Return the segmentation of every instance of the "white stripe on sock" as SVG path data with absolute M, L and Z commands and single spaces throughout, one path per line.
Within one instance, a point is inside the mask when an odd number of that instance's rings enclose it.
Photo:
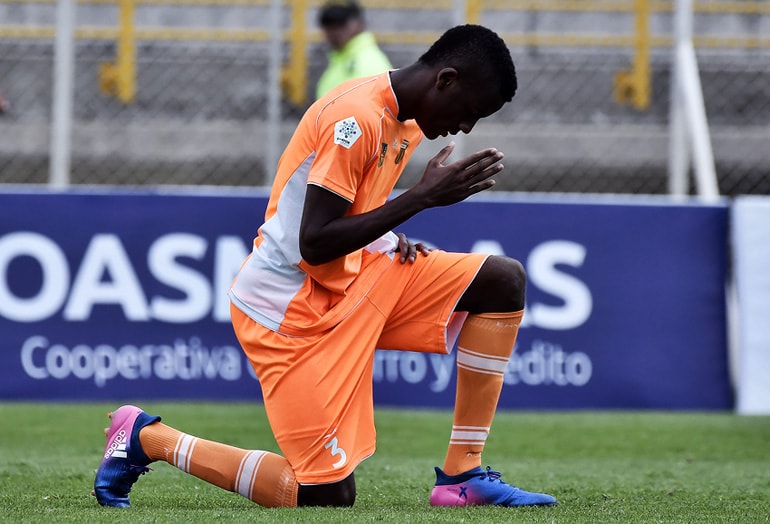
M 458 367 L 472 371 L 482 373 L 503 376 L 509 360 L 509 357 L 499 357 L 487 355 L 471 351 L 465 348 L 458 347 L 457 362 Z
M 198 438 L 183 433 L 179 438 L 174 453 L 173 460 L 176 467 L 188 473 L 189 473 L 190 460 L 192 455 L 192 450 L 197 442 Z
M 236 478 L 235 488 L 238 493 L 246 498 L 250 499 L 256 477 L 260 466 L 266 454 L 266 451 L 249 451 L 244 457 L 241 462 Z
M 185 471 L 189 473 L 191 466 L 191 460 L 193 455 L 194 449 L 196 445 L 200 438 L 195 437 L 189 446 L 189 450 L 186 454 L 185 459 Z
M 471 426 L 457 425 L 453 425 L 452 429 L 454 430 L 471 431 L 483 431 L 488 433 L 490 431 L 490 427 L 488 426 Z
M 489 427 L 461 426 L 454 426 L 450 438 L 450 444 L 483 444 L 485 443 L 489 433 Z

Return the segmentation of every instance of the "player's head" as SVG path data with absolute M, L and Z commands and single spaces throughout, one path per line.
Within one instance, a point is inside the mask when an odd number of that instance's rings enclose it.
M 318 23 L 324 33 L 325 38 L 332 48 L 336 50 L 342 49 L 349 40 L 364 30 L 365 26 L 362 7 L 354 0 L 327 0 L 318 12 Z
M 461 132 L 468 133 L 478 120 L 496 112 L 507 102 L 511 101 L 517 89 L 516 71 L 507 44 L 493 31 L 480 25 L 461 25 L 448 30 L 419 58 L 417 63 L 435 73 L 435 81 L 423 111 L 418 111 L 415 118 L 428 138 Z
M 501 98 L 506 102 L 512 100 L 517 88 L 517 81 L 515 69 L 507 44 L 493 31 L 483 26 L 469 24 L 457 26 L 445 32 L 418 60 L 422 64 L 430 66 L 452 67 L 457 70 L 462 81 L 478 84 L 485 83 L 496 87 Z

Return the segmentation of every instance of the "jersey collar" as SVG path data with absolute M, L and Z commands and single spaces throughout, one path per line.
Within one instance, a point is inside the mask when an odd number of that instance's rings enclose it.
M 390 72 L 385 72 L 380 75 L 377 80 L 379 90 L 386 108 L 387 108 L 394 118 L 398 117 L 399 108 L 397 100 L 391 84 Z

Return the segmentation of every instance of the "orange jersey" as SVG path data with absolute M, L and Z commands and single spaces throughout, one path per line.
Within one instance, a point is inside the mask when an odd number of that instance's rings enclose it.
M 388 72 L 376 76 L 346 82 L 313 104 L 304 115 L 280 160 L 264 221 L 254 241 L 252 253 L 241 269 L 229 293 L 234 305 L 252 319 L 271 330 L 290 335 L 307 335 L 321 332 L 335 325 L 348 314 L 369 290 L 381 272 L 391 263 L 397 240 L 392 231 L 364 248 L 322 265 L 310 266 L 302 260 L 299 248 L 299 230 L 307 184 L 316 184 L 352 202 L 348 214 L 361 214 L 384 204 L 423 135 L 414 121 L 401 122 L 397 121 L 398 107 Z M 365 278 L 357 278 L 366 267 Z

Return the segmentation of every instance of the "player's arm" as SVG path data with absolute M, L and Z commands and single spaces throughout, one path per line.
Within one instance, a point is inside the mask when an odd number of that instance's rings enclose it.
M 308 185 L 299 235 L 300 252 L 304 260 L 311 265 L 323 264 L 362 248 L 393 229 L 424 209 L 454 204 L 490 187 L 495 183 L 490 178 L 504 167 L 500 164 L 503 154 L 494 149 L 483 150 L 448 165 L 443 164 L 452 152 L 455 144 L 450 144 L 441 150 L 428 164 L 422 178 L 415 186 L 377 208 L 363 214 L 346 216 L 351 204 L 348 200 L 322 187 L 312 184 Z M 404 244 L 400 242 L 400 248 L 403 257 Z

